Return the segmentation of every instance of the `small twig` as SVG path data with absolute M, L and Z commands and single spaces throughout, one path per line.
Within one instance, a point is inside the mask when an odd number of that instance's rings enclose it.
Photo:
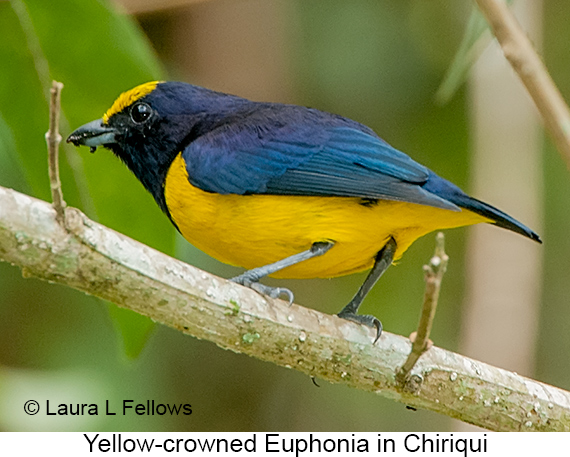
M 542 61 L 534 49 L 529 39 L 505 3 L 499 0 L 475 0 L 492 29 L 502 49 L 505 56 L 519 76 L 542 116 L 549 131 L 559 151 L 570 169 L 570 110 L 556 86 Z
M 65 208 L 66 204 L 63 198 L 61 183 L 59 175 L 59 145 L 62 139 L 59 133 L 60 104 L 61 92 L 63 84 L 54 80 L 50 92 L 50 106 L 49 129 L 45 136 L 48 148 L 48 162 L 50 186 L 52 196 L 53 206 L 56 212 L 56 219 L 59 224 L 65 225 Z
M 417 331 L 409 335 L 412 342 L 412 349 L 406 361 L 398 373 L 397 378 L 400 383 L 406 383 L 410 373 L 416 363 L 422 354 L 429 349 L 433 344 L 429 337 L 432 327 L 436 311 L 441 283 L 446 270 L 449 259 L 444 249 L 444 236 L 441 232 L 436 235 L 436 245 L 435 252 L 428 265 L 424 265 L 425 278 L 426 284 L 422 309 Z

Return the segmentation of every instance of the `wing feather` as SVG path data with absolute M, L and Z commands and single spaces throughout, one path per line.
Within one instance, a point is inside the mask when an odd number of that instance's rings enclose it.
M 305 109 L 300 113 L 279 113 L 269 112 L 265 118 L 258 112 L 237 122 L 227 123 L 194 140 L 183 151 L 190 182 L 203 190 L 223 194 L 258 194 L 324 196 L 343 196 L 404 201 L 454 210 L 459 210 L 456 205 L 422 188 L 430 176 L 428 169 L 414 161 L 407 155 L 393 148 L 366 128 L 355 122 L 331 115 L 327 118 L 322 118 L 326 113 Z M 304 119 L 308 114 L 317 112 L 322 116 L 315 119 Z M 299 108 L 286 105 L 278 105 L 285 109 Z

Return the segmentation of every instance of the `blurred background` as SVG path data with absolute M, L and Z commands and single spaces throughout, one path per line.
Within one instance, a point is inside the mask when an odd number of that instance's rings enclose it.
M 489 226 L 446 231 L 446 248 L 451 260 L 444 282 L 432 336 L 434 344 L 570 390 L 570 236 L 570 177 L 568 169 L 544 132 L 531 102 L 492 41 L 483 37 L 475 47 L 479 61 L 447 103 L 437 102 L 436 93 L 459 48 L 472 11 L 472 2 L 402 0 L 396 1 L 290 0 L 115 0 L 0 0 L 0 176 L 0 184 L 49 201 L 45 137 L 48 121 L 48 93 L 52 78 L 63 82 L 61 132 L 64 137 L 80 125 L 100 117 L 120 92 L 153 79 L 176 79 L 257 100 L 295 103 L 337 113 L 369 125 L 385 140 L 475 196 L 503 209 L 542 234 L 542 247 L 515 234 Z M 306 375 L 224 350 L 65 287 L 23 278 L 19 269 L 0 262 L 0 430 L 133 431 L 444 431 L 463 427 L 447 417 L 425 411 L 412 411 L 390 399 L 322 381 L 317 388 Z M 240 271 L 215 261 L 183 241 L 129 171 L 106 150 L 93 154 L 64 145 L 60 153 L 64 199 L 103 224 L 224 278 Z M 422 266 L 433 253 L 434 237 L 430 234 L 414 244 L 398 265 L 389 270 L 363 304 L 362 312 L 378 315 L 387 331 L 407 336 L 416 329 L 424 288 Z M 565 98 L 570 99 L 569 4 L 566 0 L 519 1 L 513 4 Z M 192 404 L 191 416 L 25 416 L 23 402 L 33 398 L 41 404 L 120 403 L 123 399 Z M 334 280 L 278 281 L 296 292 L 296 303 L 333 314 L 348 302 L 362 281 L 364 273 Z

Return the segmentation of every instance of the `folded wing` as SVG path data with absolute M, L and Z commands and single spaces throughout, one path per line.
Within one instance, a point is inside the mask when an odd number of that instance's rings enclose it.
M 458 211 L 458 206 L 422 188 L 430 176 L 430 171 L 403 153 L 393 148 L 368 129 L 355 122 L 332 116 L 328 119 L 310 119 L 311 122 L 303 122 L 303 116 L 269 112 L 260 123 L 260 111 L 253 116 L 247 116 L 239 122 L 234 121 L 223 124 L 191 142 L 183 151 L 190 182 L 203 190 L 223 194 L 266 194 L 277 195 L 358 197 L 370 199 L 383 199 L 410 202 Z

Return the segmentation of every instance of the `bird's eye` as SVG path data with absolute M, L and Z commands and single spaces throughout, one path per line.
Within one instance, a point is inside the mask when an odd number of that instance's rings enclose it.
M 152 113 L 152 108 L 148 104 L 144 103 L 137 103 L 132 107 L 130 112 L 133 122 L 140 124 L 145 122 L 149 118 Z

